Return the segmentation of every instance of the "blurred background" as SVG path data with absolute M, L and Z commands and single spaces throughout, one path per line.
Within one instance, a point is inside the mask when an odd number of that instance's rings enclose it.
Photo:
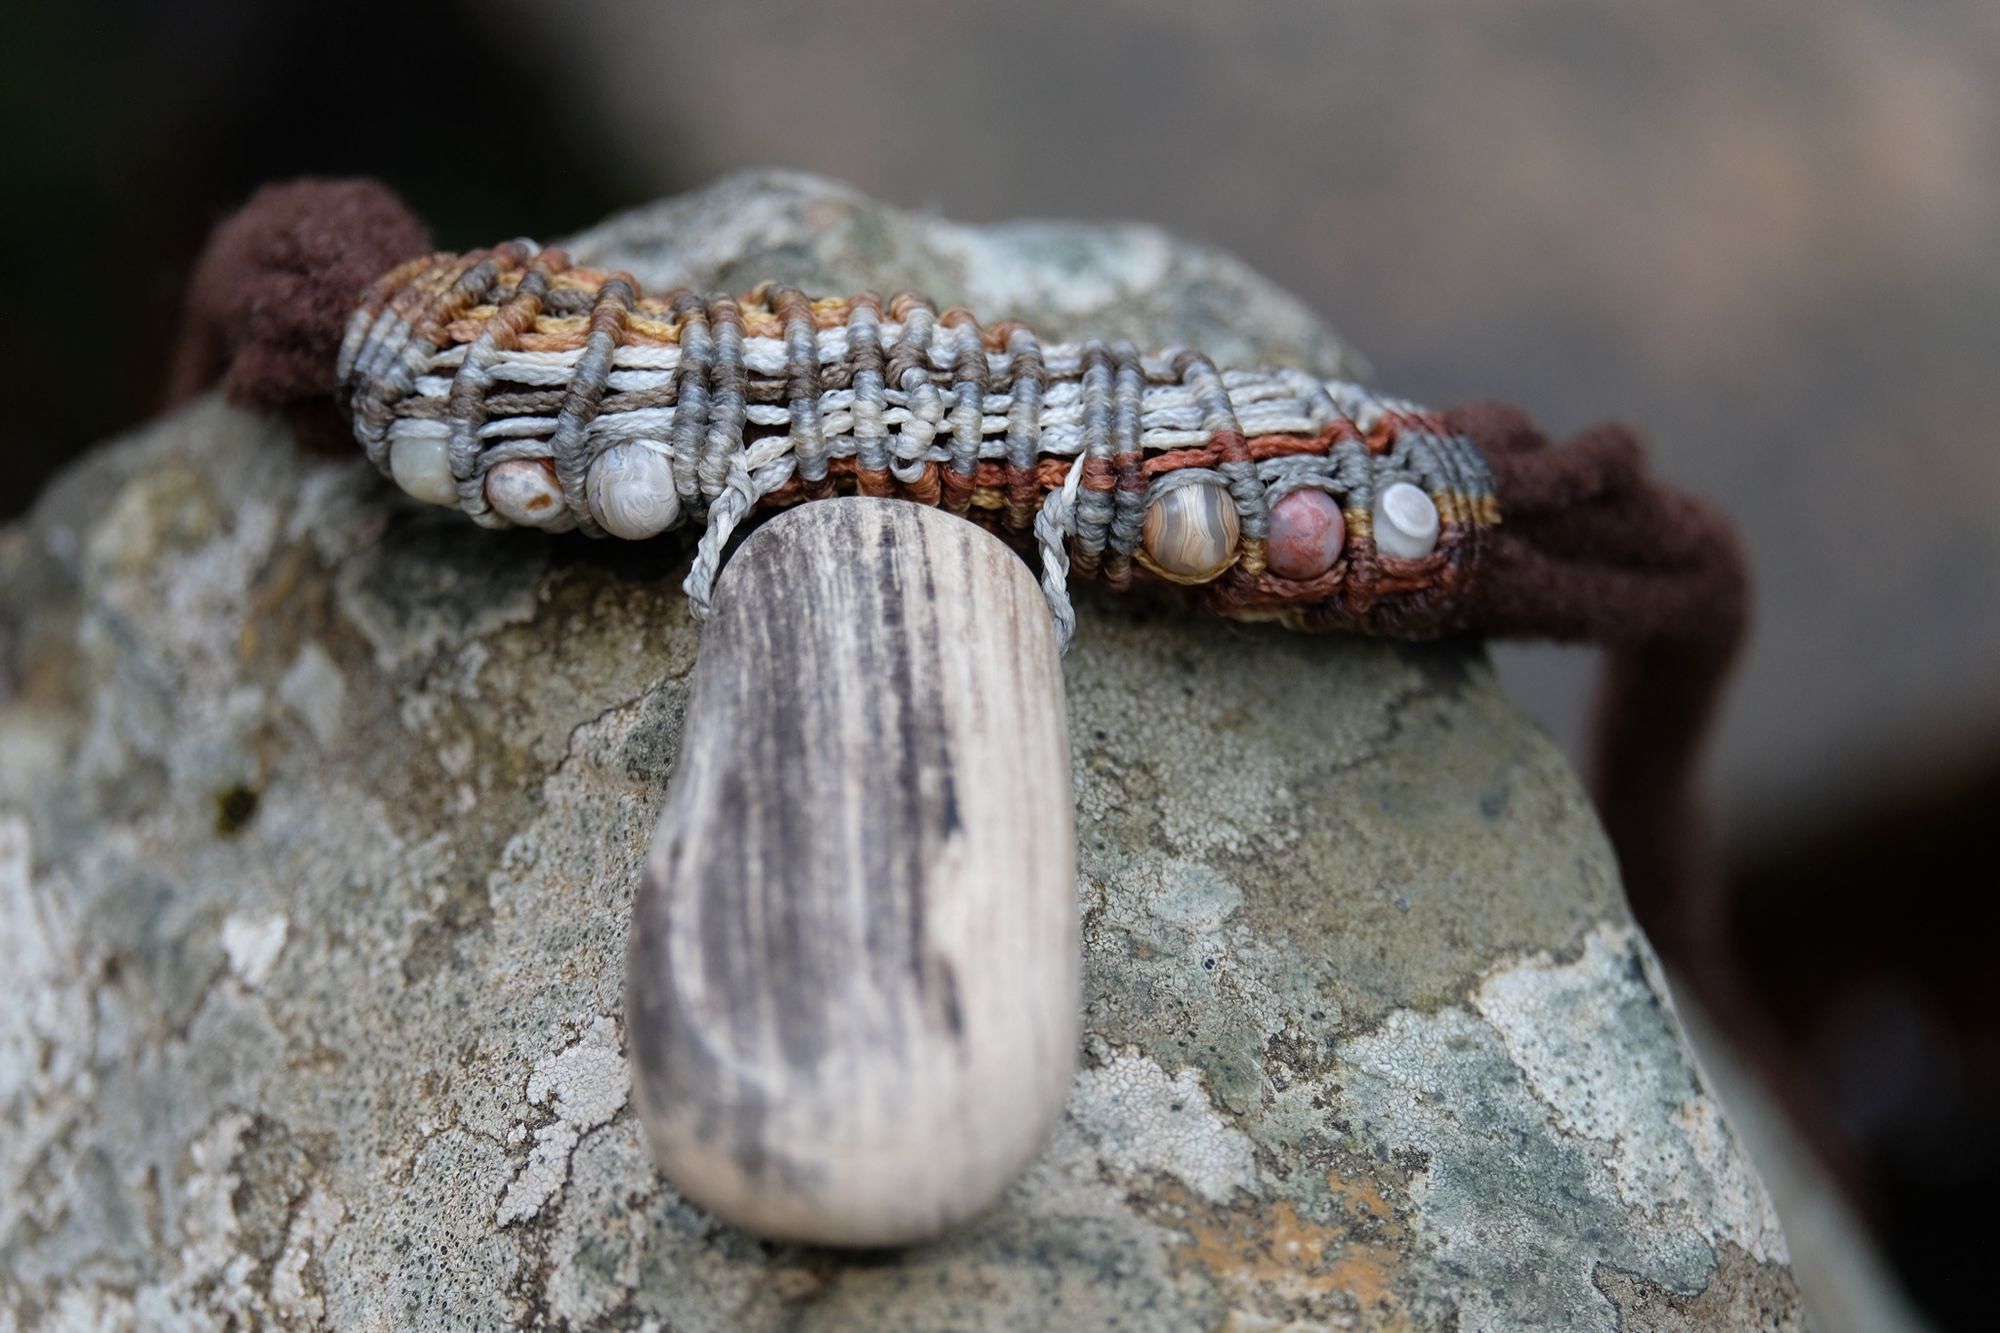
M 1941 1328 L 1987 1326 L 1981 1271 L 2000 1172 L 2000 898 L 1988 853 L 2000 795 L 2000 7 L 1989 0 L 1830 0 L 1780 7 L 1727 2 L 1347 5 L 1289 3 L 889 4 L 346 3 L 338 7 L 125 3 L 0 4 L 0 151 L 15 319 L 4 328 L 1 521 L 21 511 L 63 462 L 158 409 L 187 268 L 207 229 L 262 181 L 301 173 L 371 173 L 393 184 L 451 247 L 562 233 L 740 166 L 785 164 L 840 177 L 881 198 L 968 221 L 1039 216 L 1146 219 L 1234 251 L 1313 304 L 1372 361 L 1379 385 L 1423 401 L 1505 396 L 1559 432 L 1614 415 L 1644 426 L 1665 474 L 1722 502 L 1742 524 L 1758 572 L 1758 627 L 1715 754 L 1716 796 L 1731 878 L 1732 968 L 1782 1047 L 1763 1059 L 1794 1132 L 1872 1231 L 1908 1290 Z M 1574 750 L 1588 697 L 1589 654 L 1506 647 L 1498 655 L 1508 689 Z

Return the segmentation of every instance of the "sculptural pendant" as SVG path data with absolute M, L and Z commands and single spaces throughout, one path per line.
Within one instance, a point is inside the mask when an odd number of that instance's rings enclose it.
M 635 908 L 628 972 L 628 1041 L 640 1114 L 658 1162 L 684 1193 L 720 1217 L 770 1238 L 839 1245 L 890 1245 L 924 1239 L 990 1206 L 1033 1160 L 1060 1114 L 1076 1062 L 1080 1017 L 1075 834 L 1060 659 L 1048 608 L 1026 565 L 994 535 L 948 514 L 904 501 L 857 497 L 819 501 L 781 514 L 754 532 L 724 567 L 697 660 L 684 737 Z

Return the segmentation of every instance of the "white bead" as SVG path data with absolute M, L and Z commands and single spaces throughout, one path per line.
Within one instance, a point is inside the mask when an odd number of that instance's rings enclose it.
M 418 500 L 441 506 L 457 506 L 459 499 L 457 488 L 449 463 L 446 441 L 440 438 L 407 437 L 394 440 L 390 447 L 390 470 L 393 479 L 402 490 Z
M 1435 548 L 1439 533 L 1439 516 L 1435 504 L 1421 488 L 1407 482 L 1397 482 L 1384 489 L 1376 499 L 1373 511 L 1374 542 L 1382 554 L 1401 559 L 1418 559 L 1430 554 Z
M 586 497 L 593 518 L 611 535 L 630 540 L 650 538 L 675 524 L 681 510 L 668 457 L 645 443 L 630 441 L 610 447 L 592 463 L 586 478 Z
M 485 496 L 493 511 L 510 522 L 522 526 L 548 528 L 564 526 L 569 517 L 562 490 L 551 464 L 541 459 L 514 459 L 494 465 L 486 473 Z

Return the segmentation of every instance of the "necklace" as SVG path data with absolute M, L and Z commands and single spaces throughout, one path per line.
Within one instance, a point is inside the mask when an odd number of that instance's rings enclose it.
M 647 295 L 630 278 L 572 267 L 562 252 L 519 241 L 461 255 L 431 254 L 421 226 L 385 191 L 361 183 L 305 183 L 266 191 L 219 231 L 196 277 L 182 385 L 219 377 L 234 401 L 308 420 L 338 405 L 369 459 L 414 498 L 459 509 L 475 522 L 634 540 L 699 528 L 686 587 L 696 615 L 726 615 L 717 582 L 752 519 L 841 513 L 790 577 L 857 564 L 866 543 L 928 540 L 918 528 L 837 508 L 863 501 L 915 501 L 961 533 L 980 527 L 1034 561 L 1048 618 L 1039 633 L 1060 644 L 1077 630 L 1070 581 L 1176 588 L 1191 606 L 1232 617 L 1408 638 L 1467 633 L 1591 641 L 1609 649 L 1595 750 L 1599 806 L 1642 918 L 1705 891 L 1693 772 L 1746 618 L 1745 571 L 1733 531 L 1713 509 L 1653 479 L 1631 434 L 1609 426 L 1553 446 L 1516 411 L 1489 405 L 1436 412 L 1284 368 L 1221 368 L 1195 350 L 1055 342 L 911 295 L 826 298 L 771 284 L 735 299 L 683 291 Z M 857 1206 L 838 1132 L 780 1144 L 768 1078 L 691 1054 L 719 1043 L 683 990 L 701 980 L 731 1013 L 769 1001 L 778 1018 L 743 1029 L 774 1050 L 810 1029 L 814 1058 L 841 1047 L 839 998 L 755 970 L 756 959 L 815 957 L 810 942 L 733 953 L 729 940 L 800 912 L 810 890 L 780 869 L 699 896 L 680 771 L 638 912 L 628 1036 L 657 1153 L 677 1182 L 716 1211 L 771 1234 L 847 1243 L 913 1239 L 975 1211 L 1003 1188 L 1059 1112 L 1065 1078 L 1042 1079 L 1003 1152 L 954 1151 L 950 1124 L 908 1126 L 929 1155 Z M 895 1101 L 928 1083 L 970 1090 L 990 1015 L 955 998 L 981 989 L 976 940 L 941 966 L 914 947 L 900 1023 L 946 1034 L 920 1059 L 898 1046 L 904 1083 L 844 1083 L 846 1101 Z M 1042 1051 L 1074 1048 L 1074 959 L 1053 961 L 1020 1004 L 1048 1020 Z M 861 927 L 924 921 L 923 870 L 890 901 L 861 900 Z M 901 625 L 927 597 L 994 596 L 975 580 L 879 602 L 863 587 L 838 605 L 887 607 Z M 889 793 L 954 772 L 953 761 L 889 758 Z M 1014 785 L 1067 788 L 1058 746 L 1043 746 Z M 824 613 L 803 594 L 763 605 L 765 619 Z M 1020 710 L 1060 716 L 1059 672 Z M 1019 608 L 957 605 L 959 633 Z M 979 826 L 946 790 L 911 799 Z M 1039 912 L 1072 887 L 1055 874 L 1032 905 Z M 904 697 L 925 698 L 922 672 L 902 671 Z M 775 691 L 736 690 L 738 713 Z M 1074 855 L 1067 822 L 1045 839 Z M 1059 950 L 1063 930 L 1051 927 L 1034 948 Z M 693 709 L 726 698 L 698 684 Z M 789 807 L 816 804 L 808 782 Z M 1005 1083 L 1005 1061 L 980 1074 Z

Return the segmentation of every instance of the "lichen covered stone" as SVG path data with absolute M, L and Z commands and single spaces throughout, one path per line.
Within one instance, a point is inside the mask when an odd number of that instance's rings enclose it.
M 1301 637 L 1189 619 L 1145 599 L 1086 599 L 1068 675 L 1080 826 L 1087 1046 L 1057 1138 L 998 1211 L 932 1247 L 865 1260 L 765 1245 L 701 1215 L 653 1172 L 628 1100 L 620 1001 L 630 895 L 677 743 L 697 634 L 678 590 L 686 549 L 482 529 L 404 499 L 365 465 L 301 454 L 278 428 L 203 401 L 103 450 L 67 474 L 0 546 L 0 1327 L 896 1329 L 1798 1327 L 1799 1304 L 1767 1198 L 1691 1060 L 1590 808 L 1557 752 L 1500 698 L 1476 649 Z M 1218 355 L 1348 371 L 1333 335 L 1235 262 L 1143 228 L 1019 225 L 976 229 L 908 216 L 803 177 L 749 176 L 618 219 L 571 243 L 578 261 L 629 269 L 645 284 L 738 288 L 771 277 L 819 290 L 914 287 L 1049 331 L 1198 344 Z

